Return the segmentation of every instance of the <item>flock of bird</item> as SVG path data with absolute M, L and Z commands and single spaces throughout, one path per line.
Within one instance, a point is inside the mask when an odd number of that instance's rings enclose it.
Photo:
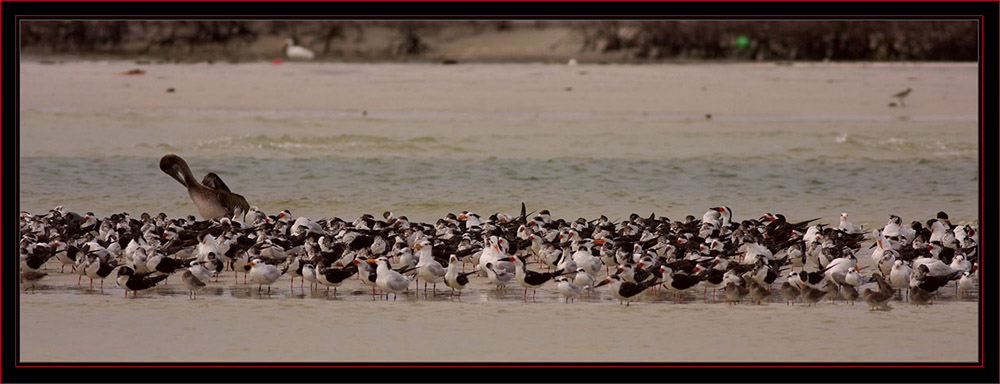
M 266 294 L 284 275 L 316 289 L 335 290 L 354 277 L 387 299 L 423 283 L 424 291 L 441 283 L 459 295 L 472 279 L 481 279 L 501 291 L 510 285 L 524 288 L 523 299 L 548 283 L 568 302 L 589 291 L 607 285 L 611 296 L 627 305 L 649 289 L 669 291 L 675 301 L 700 288 L 706 301 L 709 289 L 722 289 L 728 303 L 763 303 L 776 288 L 788 303 L 815 304 L 825 299 L 864 300 L 871 309 L 887 309 L 887 303 L 897 294 L 918 306 L 931 303 L 939 289 L 955 281 L 957 292 L 975 291 L 978 280 L 978 230 L 970 225 L 953 226 L 944 212 L 929 220 L 904 225 L 901 218 L 892 214 L 886 226 L 868 231 L 852 224 L 843 213 L 839 225 L 813 224 L 817 219 L 789 223 L 781 213 L 736 222 L 730 207 L 712 207 L 699 219 L 692 215 L 680 220 L 633 214 L 626 220 L 554 219 L 546 209 L 529 215 L 523 203 L 520 216 L 498 213 L 485 218 L 471 211 L 447 215 L 433 223 L 418 223 L 385 211 L 381 218 L 366 214 L 349 223 L 339 218 L 313 220 L 284 211 L 271 216 L 252 206 L 242 218 L 221 217 L 210 220 L 143 214 L 137 219 L 124 212 L 100 219 L 92 213 L 81 215 L 58 207 L 42 215 L 20 214 L 21 283 L 31 290 L 48 272 L 42 270 L 50 259 L 58 259 L 60 272 L 79 274 L 78 285 L 85 277 L 100 284 L 117 270 L 116 281 L 126 294 L 147 290 L 178 273 L 193 299 L 204 286 L 217 283 L 223 274 L 232 272 L 236 283 L 253 284 Z M 857 255 L 861 249 L 871 249 L 871 272 L 862 272 Z M 858 292 L 868 282 L 875 285 Z
M 144 213 L 137 220 L 125 212 L 100 219 L 91 212 L 82 215 L 57 207 L 43 215 L 20 214 L 20 279 L 27 290 L 48 274 L 40 271 L 52 257 L 79 275 L 78 285 L 84 276 L 100 284 L 117 269 L 117 285 L 134 296 L 179 272 L 192 298 L 225 271 L 232 271 L 238 284 L 240 271 L 269 296 L 273 284 L 286 275 L 313 289 L 324 286 L 333 292 L 353 276 L 388 300 L 422 281 L 436 292 L 438 282 L 449 287 L 453 296 L 468 285 L 473 274 L 501 290 L 516 284 L 524 288 L 523 299 L 551 280 L 567 303 L 580 295 L 608 284 L 611 296 L 628 305 L 649 288 L 669 290 L 675 302 L 699 286 L 706 301 L 708 289 L 722 288 L 728 303 L 763 303 L 781 279 L 779 289 L 789 305 L 800 299 L 808 304 L 841 297 L 852 304 L 860 297 L 873 309 L 888 309 L 887 303 L 898 293 L 916 305 L 931 304 L 939 289 L 955 280 L 958 293 L 973 292 L 978 286 L 978 226 L 952 225 L 945 211 L 930 220 L 905 225 L 900 217 L 892 214 L 885 226 L 869 232 L 850 222 L 843 212 L 838 225 L 812 224 L 819 218 L 791 223 L 779 213 L 736 222 L 729 206 L 712 207 L 699 218 L 690 215 L 681 220 L 633 214 L 626 220 L 554 219 L 546 209 L 529 215 L 523 202 L 519 216 L 497 213 L 485 218 L 473 212 L 450 213 L 433 223 L 418 223 L 385 211 L 381 219 L 367 213 L 351 222 L 336 218 L 315 220 L 294 216 L 287 210 L 269 216 L 231 189 L 212 171 L 199 182 L 181 157 L 170 152 L 160 159 L 160 169 L 184 186 L 202 217 L 169 218 L 163 213 L 154 216 Z M 869 246 L 872 271 L 863 273 L 857 255 L 869 233 L 874 242 Z M 859 289 L 871 282 L 876 289 Z

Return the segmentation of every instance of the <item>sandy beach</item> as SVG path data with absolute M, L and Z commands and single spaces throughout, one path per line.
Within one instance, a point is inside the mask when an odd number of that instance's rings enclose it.
M 167 212 L 171 215 L 195 214 L 184 191 L 154 166 L 165 152 L 191 153 L 199 173 L 212 166 L 271 215 L 285 208 L 314 219 L 336 215 L 348 219 L 389 209 L 425 222 L 462 209 L 515 213 L 520 201 L 568 219 L 654 211 L 678 219 L 723 202 L 733 204 L 737 220 L 758 217 L 769 210 L 834 224 L 843 210 L 866 228 L 881 227 L 891 212 L 921 222 L 946 209 L 956 222 L 978 224 L 978 69 L 975 63 L 857 63 L 606 65 L 592 64 L 370 64 L 348 63 L 141 64 L 125 61 L 21 62 L 19 83 L 21 209 L 40 214 L 60 203 L 77 212 Z M 823 362 L 976 362 L 980 343 L 978 298 L 957 300 L 950 287 L 928 308 L 893 300 L 891 312 L 871 311 L 863 304 L 786 305 L 779 297 L 761 306 L 703 302 L 700 289 L 674 305 L 667 294 L 650 293 L 626 308 L 610 297 L 605 287 L 574 303 L 561 303 L 552 284 L 539 289 L 537 302 L 523 302 L 519 286 L 497 295 L 477 277 L 460 303 L 439 286 L 438 296 L 401 295 L 395 303 L 371 299 L 370 292 L 351 279 L 333 299 L 279 279 L 268 298 L 225 274 L 195 301 L 173 276 L 167 285 L 126 300 L 110 278 L 101 293 L 79 285 L 52 260 L 37 292 L 18 295 L 19 360 L 23 362 Z M 544 183 L 565 173 L 591 176 L 604 184 L 579 188 L 569 180 L 550 191 Z M 650 180 L 684 158 L 719 157 L 722 165 L 685 163 L 662 185 Z M 750 173 L 746 186 L 684 173 L 687 166 L 731 179 Z M 511 177 L 525 185 L 485 188 L 484 172 Z M 756 187 L 790 175 L 796 175 L 786 191 Z M 920 188 L 922 197 L 891 198 L 885 192 L 910 188 Z M 867 165 L 896 184 L 870 186 Z M 863 190 L 839 201 L 837 189 L 861 183 Z M 808 175 L 828 168 L 839 171 L 832 183 Z M 889 95 L 913 87 L 903 108 Z M 954 178 L 931 185 L 921 171 Z M 382 182 L 348 180 L 389 173 Z M 704 186 L 725 185 L 726 192 L 707 191 Z M 868 264 L 868 240 L 858 258 Z M 348 172 L 325 168 L 344 163 Z M 548 166 L 545 175 L 528 171 Z M 751 164 L 736 172 L 726 167 Z

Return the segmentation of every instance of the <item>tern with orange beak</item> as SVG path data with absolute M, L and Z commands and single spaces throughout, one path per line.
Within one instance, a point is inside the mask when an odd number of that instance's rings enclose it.
M 433 257 L 432 244 L 431 239 L 425 239 L 412 247 L 418 257 L 418 261 L 416 265 L 417 271 L 417 278 L 424 280 L 424 292 L 426 296 L 427 282 L 432 283 L 432 291 L 436 295 L 436 283 L 443 280 L 448 271 Z
M 265 264 L 261 259 L 257 258 L 245 265 L 250 266 L 249 276 L 252 283 L 258 283 L 258 293 L 259 293 L 263 285 L 268 285 L 267 295 L 270 295 L 270 286 L 281 277 L 283 273 L 276 266 Z
M 376 275 L 376 286 L 386 293 L 386 299 L 389 293 L 393 293 L 393 300 L 396 300 L 398 293 L 402 292 L 408 288 L 413 276 L 407 277 L 398 272 L 392 270 L 388 258 L 384 257 L 380 257 L 374 260 L 366 258 L 365 263 L 377 264 Z

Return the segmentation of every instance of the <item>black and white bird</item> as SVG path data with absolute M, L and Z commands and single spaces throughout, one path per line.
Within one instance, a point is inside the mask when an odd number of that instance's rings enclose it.
M 329 294 L 330 287 L 333 287 L 334 291 L 334 297 L 336 297 L 336 289 L 348 279 L 358 273 L 359 269 L 355 264 L 351 264 L 343 268 L 337 268 L 320 266 L 315 269 L 317 279 L 320 284 L 327 286 L 327 294 Z
M 548 281 L 563 274 L 563 270 L 558 270 L 551 272 L 539 272 L 528 270 L 523 258 L 519 256 L 513 257 L 516 268 L 515 277 L 518 282 L 525 288 L 523 298 L 526 302 L 527 289 L 531 288 L 533 292 L 533 302 L 535 299 L 535 295 L 536 289 Z
M 673 298 L 674 302 L 682 301 L 684 293 L 701 282 L 701 278 L 699 276 L 684 274 L 686 273 L 674 273 L 671 268 L 664 265 L 659 270 L 663 277 L 663 286 L 673 293 Z
M 137 274 L 133 268 L 126 266 L 121 266 L 118 272 L 117 283 L 125 292 L 125 298 L 127 298 L 127 294 L 131 291 L 134 297 L 136 296 L 138 291 L 145 290 L 155 287 L 162 280 L 166 279 L 167 275 L 153 276 L 149 274 Z
M 619 300 L 620 304 L 625 303 L 628 307 L 631 301 L 636 301 L 639 299 L 639 295 L 648 288 L 658 284 L 658 283 L 651 284 L 649 283 L 631 283 L 624 281 L 617 275 L 611 275 L 595 286 L 595 288 L 605 285 L 609 285 L 609 290 L 612 296 Z
M 468 276 L 478 272 L 474 271 L 465 273 L 458 272 L 458 268 L 459 260 L 456 254 L 452 254 L 449 258 L 449 262 L 444 279 L 445 282 L 448 287 L 452 288 L 452 296 L 454 296 L 456 289 L 459 293 L 461 297 L 461 292 L 469 283 Z

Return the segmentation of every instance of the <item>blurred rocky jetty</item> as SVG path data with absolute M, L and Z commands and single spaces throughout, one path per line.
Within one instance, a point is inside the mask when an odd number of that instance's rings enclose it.
M 976 61 L 978 56 L 978 24 L 969 20 L 541 20 L 222 20 L 22 20 L 20 32 L 21 53 L 28 56 L 123 56 L 175 61 L 242 61 L 271 60 L 282 56 L 283 43 L 288 37 L 317 53 L 317 60 L 332 61 L 516 62 L 531 61 L 565 62 L 574 58 L 583 62 L 639 62 L 673 60 L 806 61 Z

